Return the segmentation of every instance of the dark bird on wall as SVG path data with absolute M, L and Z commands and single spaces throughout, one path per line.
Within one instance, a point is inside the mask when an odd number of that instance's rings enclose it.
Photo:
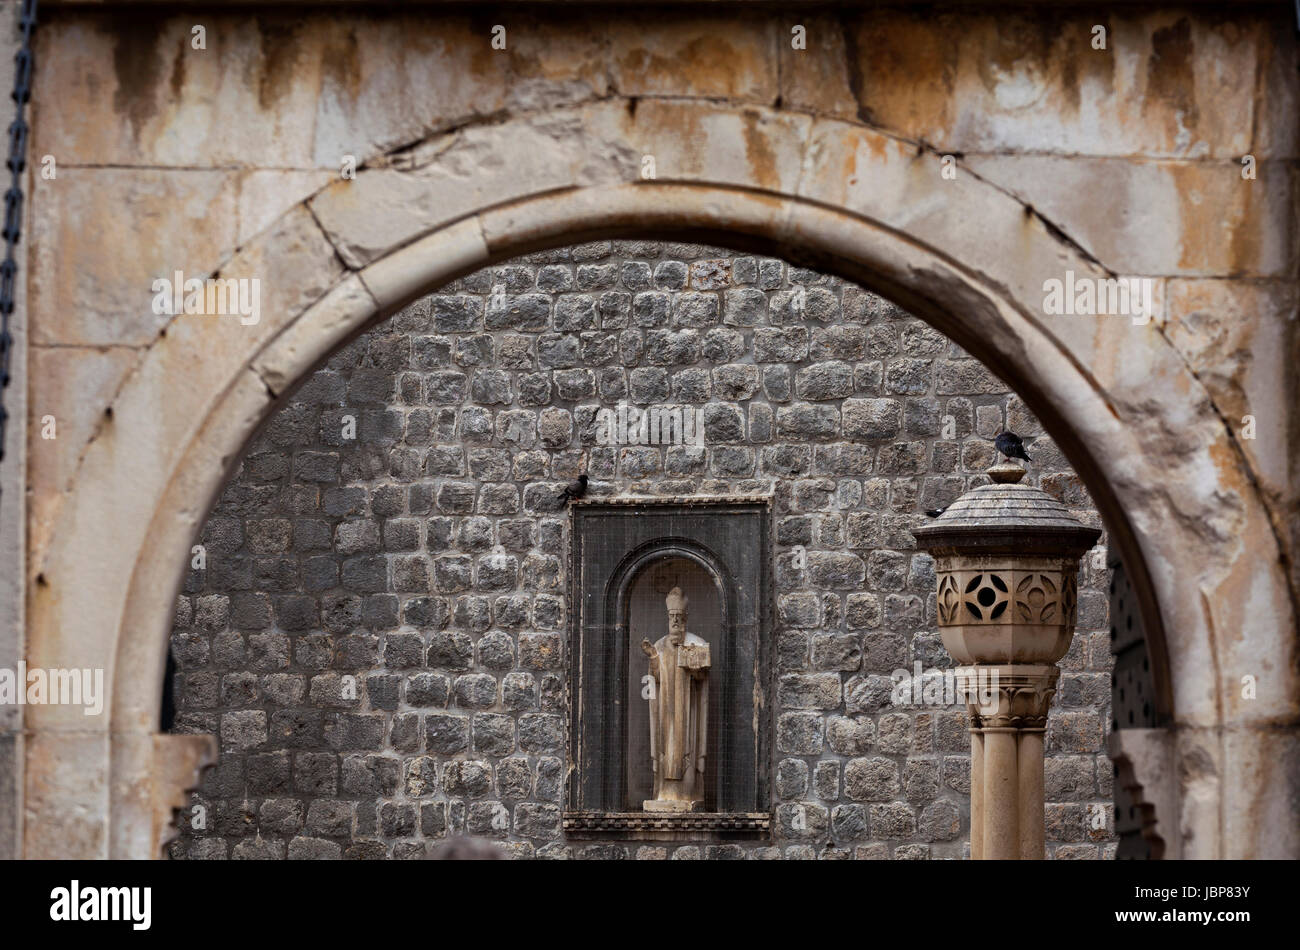
M 576 480 L 570 483 L 561 491 L 560 495 L 561 505 L 566 504 L 585 495 L 588 483 L 588 477 L 585 473 L 578 476 Z
M 926 509 L 924 513 L 931 518 L 936 518 L 942 515 L 947 509 L 947 505 L 945 507 Z
M 1032 461 L 1026 451 L 1020 437 L 1009 431 L 1004 431 L 995 436 L 994 443 L 999 452 L 1009 459 L 1014 458 L 1019 458 L 1028 462 Z

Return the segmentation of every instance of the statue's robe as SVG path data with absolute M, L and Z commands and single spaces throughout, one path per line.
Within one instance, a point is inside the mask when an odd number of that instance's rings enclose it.
M 650 716 L 656 727 L 656 753 L 658 769 L 655 779 L 655 798 L 662 800 L 696 801 L 703 798 L 703 777 L 696 765 L 705 752 L 708 738 L 704 733 L 707 720 L 707 680 L 699 677 L 703 671 L 695 672 L 677 665 L 677 648 L 667 634 L 653 645 L 658 655 L 650 660 L 651 672 L 656 681 L 656 688 L 650 698 Z M 687 631 L 684 640 L 687 644 L 706 645 L 706 640 Z

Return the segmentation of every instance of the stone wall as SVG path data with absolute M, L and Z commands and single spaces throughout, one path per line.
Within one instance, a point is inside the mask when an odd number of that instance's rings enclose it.
M 223 752 L 195 798 L 207 827 L 197 831 L 185 814 L 172 857 L 418 857 L 450 833 L 499 837 L 516 856 L 961 858 L 968 853 L 968 747 L 964 712 L 952 707 L 891 707 L 889 674 L 898 667 L 950 665 L 935 629 L 932 561 L 916 551 L 909 528 L 984 478 L 994 453 L 988 439 L 1005 425 L 1033 440 L 1031 478 L 1091 524 L 1099 523 L 1081 483 L 1016 395 L 939 333 L 862 288 L 775 260 L 686 245 L 608 241 L 537 254 L 468 276 L 421 300 L 335 354 L 257 436 L 201 533 L 207 565 L 190 573 L 175 611 L 175 732 L 218 734 Z M 770 775 L 776 813 L 772 840 L 717 845 L 566 842 L 560 829 L 565 764 L 568 516 L 555 505 L 557 489 L 585 468 L 593 495 L 773 492 L 775 748 Z M 1046 771 L 1048 854 L 1061 859 L 1111 856 L 1111 766 L 1103 751 L 1111 703 L 1104 571 L 1090 556 L 1080 571 L 1079 623 L 1050 722 Z M 620 402 L 703 405 L 705 447 L 596 445 L 595 408 Z

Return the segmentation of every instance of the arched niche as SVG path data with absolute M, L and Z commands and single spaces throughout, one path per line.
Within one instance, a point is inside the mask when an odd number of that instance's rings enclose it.
M 676 588 L 688 599 L 688 631 L 709 643 L 712 654 L 725 661 L 734 651 L 734 633 L 729 623 L 733 611 L 730 573 L 708 553 L 678 539 L 666 539 L 662 545 L 653 544 L 636 558 L 638 567 L 622 576 L 616 596 L 616 632 L 626 653 L 626 663 L 621 672 L 624 678 L 624 784 L 626 809 L 633 812 L 654 796 L 654 773 L 651 760 L 650 709 L 646 671 L 648 660 L 641 648 L 643 638 L 654 643 L 667 632 L 667 594 Z M 715 705 L 709 718 L 703 811 L 717 811 L 720 737 L 719 724 L 724 721 Z M 725 694 L 715 676 L 705 681 L 708 693 Z M 724 676 L 734 671 L 731 664 L 723 662 L 717 670 Z
M 714 660 L 709 679 L 709 742 L 704 813 L 656 819 L 661 823 L 693 822 L 695 830 L 765 831 L 768 819 L 752 817 L 768 810 L 767 781 L 771 724 L 766 722 L 772 649 L 769 596 L 769 499 L 698 501 L 632 499 L 576 504 L 572 513 L 570 684 L 570 779 L 566 831 L 644 831 L 638 815 L 646 786 L 647 763 L 634 757 L 649 748 L 638 732 L 649 727 L 640 674 L 646 662 L 639 648 L 642 637 L 655 640 L 667 631 L 661 592 L 655 591 L 655 572 L 676 569 L 694 592 L 710 594 L 700 613 L 691 612 L 687 628 L 709 642 Z

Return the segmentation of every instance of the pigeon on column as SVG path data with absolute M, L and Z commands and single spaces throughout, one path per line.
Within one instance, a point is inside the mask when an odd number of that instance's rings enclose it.
M 1003 431 L 996 436 L 994 440 L 995 446 L 1000 453 L 1009 459 L 1016 458 L 1022 459 L 1028 462 L 1032 461 L 1027 453 L 1020 437 L 1009 431 Z

